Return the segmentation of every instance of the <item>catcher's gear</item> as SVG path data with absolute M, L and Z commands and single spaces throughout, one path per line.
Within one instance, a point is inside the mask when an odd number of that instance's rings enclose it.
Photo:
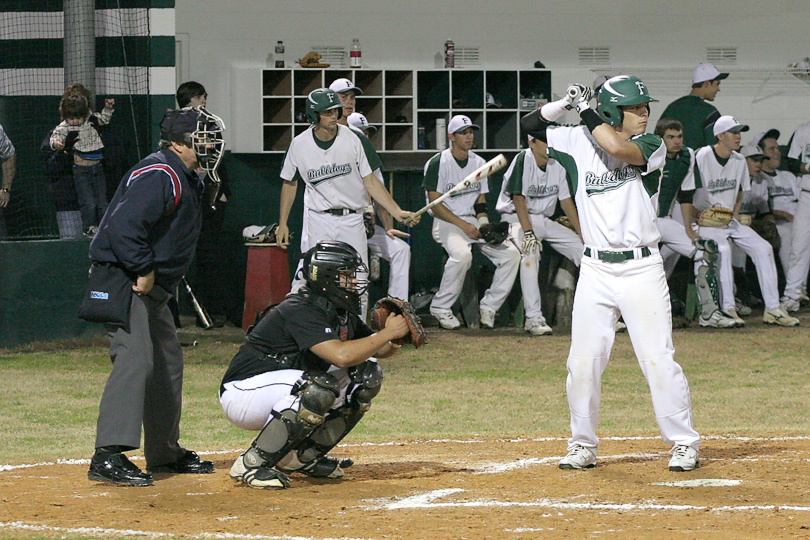
M 225 144 L 223 133 L 225 129 L 224 122 L 220 118 L 201 106 L 197 108 L 190 108 L 168 111 L 160 122 L 160 138 L 165 141 L 171 141 L 184 142 L 190 144 L 196 155 L 198 164 L 206 173 L 204 182 L 213 184 L 214 189 L 210 190 L 207 200 L 211 205 L 216 200 L 221 182 L 217 170 L 224 154 Z
M 621 125 L 623 118 L 623 113 L 620 107 L 636 105 L 659 101 L 650 96 L 644 83 L 638 77 L 621 75 L 609 79 L 604 83 L 598 95 L 598 112 L 605 122 L 614 127 Z
M 695 240 L 696 253 L 694 258 L 696 262 L 703 262 L 696 272 L 695 281 L 699 301 L 701 307 L 700 320 L 709 321 L 714 317 L 714 326 L 731 326 L 726 315 L 720 310 L 720 300 L 719 283 L 717 273 L 717 262 L 719 258 L 719 248 L 715 240 L 699 238 Z M 719 312 L 719 316 L 713 313 Z
M 522 242 L 521 252 L 523 255 L 527 255 L 541 251 L 540 245 L 541 246 L 533 231 L 529 230 L 524 232 L 523 243 Z
M 342 107 L 337 93 L 327 88 L 319 88 L 309 93 L 307 97 L 306 108 L 306 114 L 311 123 L 316 125 L 320 123 L 320 113 L 327 110 L 338 109 L 338 118 L 342 117 Z
M 373 213 L 367 212 L 363 214 L 364 225 L 367 239 L 371 239 L 375 233 L 375 218 Z
M 352 246 L 346 243 L 337 241 L 325 241 L 319 243 L 303 255 L 303 275 L 310 289 L 314 293 L 325 297 L 337 307 L 345 309 L 355 314 L 360 314 L 360 305 L 361 297 L 368 287 L 368 277 L 369 270 L 356 251 Z
M 723 227 L 729 224 L 733 217 L 733 211 L 729 209 L 717 206 L 701 211 L 698 215 L 697 221 L 699 226 L 708 227 Z
M 393 343 L 401 345 L 405 343 L 412 343 L 416 349 L 427 343 L 427 336 L 420 319 L 416 314 L 411 305 L 406 301 L 391 296 L 382 298 L 375 303 L 372 310 L 372 327 L 376 330 L 381 330 L 384 326 L 389 314 L 393 313 L 404 317 L 410 332 L 403 337 L 391 341 Z
M 495 245 L 503 243 L 509 235 L 509 223 L 504 221 L 497 223 L 486 223 L 479 228 L 482 238 L 489 244 Z

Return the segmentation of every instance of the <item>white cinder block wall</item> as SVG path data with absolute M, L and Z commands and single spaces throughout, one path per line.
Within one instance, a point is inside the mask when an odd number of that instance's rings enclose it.
M 708 47 L 737 47 L 737 64 L 717 66 L 733 74 L 723 84 L 715 104 L 723 114 L 731 114 L 757 131 L 773 126 L 783 131 L 783 145 L 797 124 L 810 118 L 810 84 L 782 71 L 788 65 L 810 55 L 810 0 L 764 0 L 756 3 L 724 0 L 583 0 L 573 3 L 568 0 L 513 0 L 497 3 L 479 0 L 324 1 L 176 0 L 176 29 L 179 42 L 178 81 L 193 79 L 206 85 L 211 109 L 222 115 L 229 129 L 230 148 L 236 152 L 256 152 L 260 147 L 259 73 L 278 39 L 285 42 L 287 66 L 319 44 L 349 47 L 353 37 L 360 38 L 364 67 L 376 69 L 432 69 L 446 39 L 452 38 L 457 46 L 479 46 L 482 69 L 531 69 L 538 59 L 552 70 L 553 91 L 560 95 L 571 82 L 591 83 L 596 74 L 624 72 L 640 76 L 661 103 L 652 109 L 652 120 L 657 120 L 666 104 L 689 91 L 693 66 L 706 59 Z M 580 65 L 579 47 L 610 47 L 610 65 Z

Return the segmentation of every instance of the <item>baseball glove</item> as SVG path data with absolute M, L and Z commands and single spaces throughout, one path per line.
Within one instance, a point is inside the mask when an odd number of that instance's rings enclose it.
M 412 307 L 408 302 L 390 296 L 382 298 L 375 303 L 372 310 L 372 329 L 379 330 L 383 328 L 388 317 L 392 313 L 402 315 L 405 319 L 410 331 L 410 333 L 403 337 L 391 341 L 399 345 L 406 343 L 411 343 L 416 349 L 427 343 L 427 336 L 420 319 L 416 314 Z
M 560 215 L 555 221 L 561 225 L 575 232 L 576 232 L 576 230 L 573 224 L 567 215 Z
M 699 226 L 708 227 L 724 227 L 733 219 L 733 211 L 729 209 L 721 207 L 712 207 L 700 212 L 697 219 Z
M 484 224 L 480 228 L 481 237 L 489 244 L 495 245 L 503 243 L 507 238 L 509 234 L 509 223 L 504 221 L 495 224 L 489 223 Z
M 367 212 L 363 214 L 363 220 L 367 239 L 371 239 L 375 233 L 375 219 L 374 214 L 370 213 L 371 212 Z

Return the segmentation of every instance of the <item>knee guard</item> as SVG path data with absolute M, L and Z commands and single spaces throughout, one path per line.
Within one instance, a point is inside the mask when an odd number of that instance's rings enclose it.
M 346 396 L 347 403 L 360 412 L 365 413 L 370 407 L 370 402 L 380 391 L 383 378 L 382 370 L 377 362 L 373 360 L 369 360 L 351 368 L 348 373 L 351 380 L 352 381 L 347 391 Z
M 338 380 L 329 373 L 306 373 L 294 386 L 291 394 L 299 396 L 298 412 L 291 409 L 272 412 L 272 418 L 259 434 L 244 457 L 244 463 L 249 469 L 264 465 L 272 467 L 289 452 L 297 447 L 324 422 L 325 417 L 339 395 L 340 387 Z
M 699 301 L 701 305 L 701 313 L 704 318 L 710 317 L 713 312 L 720 309 L 720 297 L 719 284 L 717 274 L 717 261 L 719 257 L 719 251 L 717 243 L 713 240 L 700 238 L 695 241 L 697 252 L 695 256 L 695 261 L 704 261 L 706 264 L 699 267 L 696 273 L 695 280 Z

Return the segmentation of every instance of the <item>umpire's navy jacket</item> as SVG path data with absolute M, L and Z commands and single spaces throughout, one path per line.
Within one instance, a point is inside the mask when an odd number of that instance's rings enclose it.
M 203 185 L 197 173 L 188 169 L 174 152 L 164 149 L 146 157 L 124 176 L 90 246 L 89 256 L 95 262 L 117 265 L 134 274 L 145 275 L 154 270 L 156 283 L 170 292 L 175 288 L 191 264 L 201 226 L 201 202 Z

